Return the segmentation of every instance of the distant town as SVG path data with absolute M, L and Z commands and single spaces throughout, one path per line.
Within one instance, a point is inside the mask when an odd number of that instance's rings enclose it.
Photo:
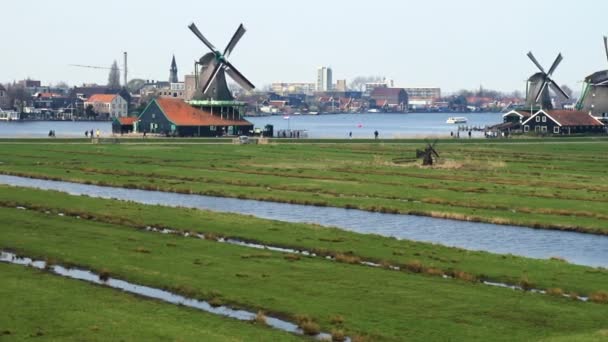
M 316 69 L 316 82 L 276 82 L 252 91 L 246 91 L 238 87 L 229 85 L 235 99 L 245 104 L 242 114 L 252 116 L 261 115 L 384 112 L 497 112 L 521 105 L 526 101 L 521 91 L 506 93 L 480 87 L 473 90 L 462 90 L 454 94 L 444 95 L 440 87 L 399 87 L 389 78 L 377 76 L 359 76 L 349 81 L 345 79 L 332 80 L 332 68 L 323 66 Z M 37 79 L 27 79 L 0 84 L 0 119 L 9 120 L 110 120 L 121 117 L 136 116 L 155 98 L 173 98 L 188 101 L 193 99 L 197 88 L 197 74 L 187 74 L 180 81 L 174 56 L 169 66 L 169 77 L 165 80 L 136 79 L 126 80 L 116 62 L 108 68 L 93 66 L 77 65 L 73 67 L 108 69 L 108 83 L 103 85 L 92 83 L 71 86 L 65 83 L 49 84 Z M 574 101 L 561 102 L 556 98 L 555 108 L 573 107 Z M 572 93 L 568 86 L 563 86 L 566 92 Z

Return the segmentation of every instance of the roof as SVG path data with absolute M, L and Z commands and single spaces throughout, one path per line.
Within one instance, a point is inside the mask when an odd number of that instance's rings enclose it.
M 108 103 L 112 102 L 117 95 L 115 94 L 93 94 L 85 101 L 88 102 L 97 102 Z
M 133 125 L 139 119 L 136 117 L 119 117 L 117 119 L 121 125 Z
M 245 120 L 228 120 L 212 114 L 210 112 L 201 110 L 191 106 L 182 100 L 181 99 L 167 98 L 158 98 L 154 100 L 168 119 L 176 125 L 181 126 L 252 126 L 253 124 Z
M 41 97 L 45 98 L 60 97 L 64 97 L 60 94 L 49 92 L 40 92 L 42 93 L 37 93 L 37 97 L 41 98 Z
M 515 114 L 519 116 L 520 118 L 525 119 L 529 118 L 531 116 L 531 112 L 530 111 L 520 110 L 512 110 L 508 112 L 504 114 L 503 113 L 503 117 L 508 116 L 512 114 Z
M 380 87 L 376 88 L 372 91 L 370 96 L 372 97 L 379 96 L 399 96 L 399 95 L 401 91 L 406 92 L 404 88 L 395 88 Z
M 542 113 L 548 116 L 560 126 L 604 126 L 601 122 L 588 113 L 580 111 L 564 110 L 540 110 L 535 114 L 525 121 L 524 124 L 531 120 L 536 116 Z

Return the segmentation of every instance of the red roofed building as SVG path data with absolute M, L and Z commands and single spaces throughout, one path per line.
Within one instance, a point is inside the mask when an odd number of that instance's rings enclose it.
M 588 113 L 580 111 L 564 110 L 540 110 L 522 122 L 524 133 L 533 132 L 544 134 L 576 134 L 599 133 L 605 133 L 605 125 Z
M 148 105 L 140 115 L 137 124 L 137 132 L 157 133 L 169 135 L 188 136 L 201 136 L 246 135 L 253 130 L 253 124 L 241 118 L 239 111 L 235 109 L 231 112 L 221 113 L 213 113 L 209 111 L 199 109 L 192 106 L 180 99 L 168 98 L 157 98 L 149 103 Z
M 104 114 L 109 118 L 126 117 L 128 112 L 128 103 L 124 98 L 117 94 L 94 94 L 89 97 L 84 103 L 84 108 L 86 108 L 90 105 L 97 114 Z
M 372 91 L 370 96 L 374 103 L 369 104 L 373 107 L 389 111 L 403 112 L 407 110 L 408 106 L 408 95 L 404 88 L 392 88 L 378 87 Z
M 139 118 L 135 117 L 119 117 L 114 119 L 112 123 L 112 132 L 115 133 L 119 133 L 121 134 L 134 132 L 135 130 L 135 125 Z

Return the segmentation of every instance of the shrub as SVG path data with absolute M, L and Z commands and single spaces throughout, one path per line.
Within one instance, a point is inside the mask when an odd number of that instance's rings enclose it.
M 410 271 L 416 273 L 420 273 L 424 270 L 424 266 L 422 264 L 419 260 L 413 260 L 411 261 L 410 261 L 405 264 L 405 268 Z
M 432 268 L 426 268 L 424 272 L 429 275 L 434 276 L 441 276 L 443 275 L 443 271 L 439 269 L 430 267 Z
M 213 307 L 217 307 L 222 306 L 223 302 L 222 301 L 219 297 L 212 297 L 214 298 L 210 299 L 208 303 Z
M 598 291 L 590 294 L 589 299 L 591 301 L 597 303 L 608 303 L 608 292 L 604 291 Z
M 546 290 L 546 294 L 548 295 L 561 297 L 562 295 L 563 297 L 564 291 L 560 288 L 550 288 Z
M 261 311 L 258 311 L 254 319 L 254 320 L 256 324 L 265 325 L 267 324 L 266 319 L 266 317 L 263 311 L 259 310 Z
M 340 325 L 344 323 L 344 317 L 340 315 L 337 315 L 330 317 L 330 323 L 336 325 Z
M 306 335 L 315 335 L 319 334 L 320 330 L 320 328 L 318 324 L 312 321 L 307 321 L 303 323 L 300 327 Z
M 109 270 L 104 268 L 105 269 L 101 269 L 98 276 L 101 281 L 107 281 L 110 277 L 110 272 Z
M 527 276 L 523 276 L 520 280 L 519 282 L 519 286 L 525 291 L 527 291 L 533 288 L 534 288 L 534 284 L 529 280 Z
M 470 282 L 475 282 L 477 281 L 477 277 L 475 275 L 462 271 L 457 271 L 453 274 L 455 278 Z
M 341 253 L 337 254 L 336 253 L 335 259 L 336 261 L 341 262 L 352 264 L 357 264 L 361 262 L 361 261 L 360 257 L 348 254 L 344 254 Z
M 346 340 L 346 337 L 344 331 L 340 329 L 332 329 L 331 334 L 332 341 L 338 342 L 342 342 Z

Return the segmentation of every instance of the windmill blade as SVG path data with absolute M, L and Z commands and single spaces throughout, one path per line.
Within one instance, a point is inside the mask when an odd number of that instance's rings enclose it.
M 564 98 L 569 99 L 569 97 L 556 83 L 552 80 L 550 80 L 550 85 L 552 89 L 558 93 L 560 93 Z
M 227 72 L 230 77 L 242 87 L 247 90 L 252 90 L 256 87 L 240 73 L 230 62 L 227 61 L 225 62 L 226 66 L 225 71 Z
M 548 74 L 550 77 L 555 70 L 562 60 L 563 58 L 561 54 L 562 53 L 559 53 L 550 69 L 549 69 Z
M 603 37 L 605 49 L 607 60 L 608 58 L 608 37 L 606 36 Z
M 216 49 L 210 41 L 208 41 L 198 29 L 194 23 L 191 23 L 188 27 L 211 51 L 215 52 L 217 50 Z
M 209 65 L 202 74 L 200 79 L 201 81 L 200 86 L 201 84 L 200 90 L 201 88 L 202 93 L 205 94 L 211 85 L 213 81 L 222 68 L 222 63 L 214 63 Z M 213 65 L 213 67 L 210 66 Z
M 439 155 L 434 148 L 431 147 L 431 151 L 438 159 L 439 157 Z
M 535 102 L 538 103 L 549 82 L 547 79 L 545 79 L 542 86 L 539 90 L 536 97 L 535 98 Z
M 229 56 L 234 48 L 238 42 L 242 37 L 245 34 L 246 30 L 243 25 L 244 24 L 240 24 L 224 51 L 224 56 L 227 57 Z
M 527 55 L 532 61 L 540 70 L 542 73 L 546 74 L 546 73 L 540 64 L 536 59 L 530 50 Z

